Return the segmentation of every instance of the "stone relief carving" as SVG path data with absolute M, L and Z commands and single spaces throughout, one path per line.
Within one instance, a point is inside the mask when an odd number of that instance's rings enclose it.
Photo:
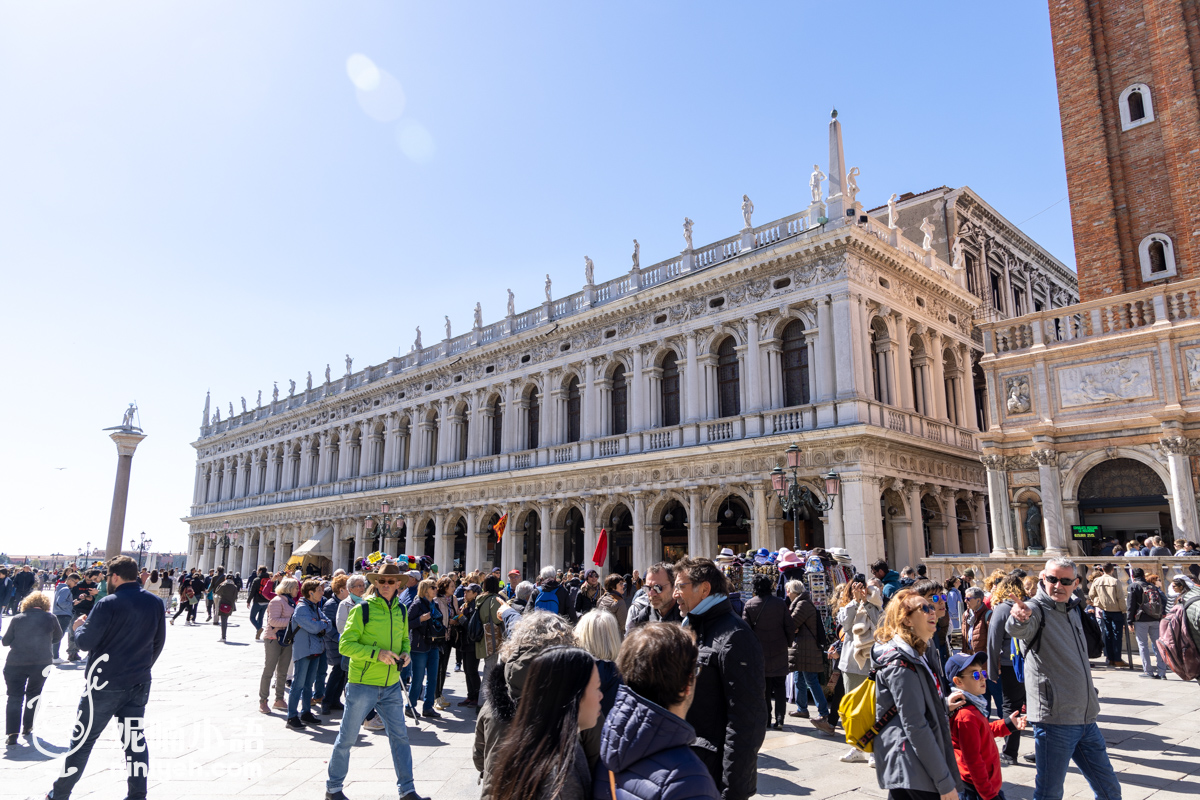
M 1067 367 L 1056 369 L 1056 374 L 1061 404 L 1064 408 L 1153 396 L 1155 391 L 1152 382 L 1152 368 L 1149 356 L 1123 358 L 1110 362 L 1101 362 L 1078 367 Z
M 1184 350 L 1189 388 L 1193 390 L 1200 390 L 1200 349 L 1190 349 L 1185 351 Z
M 1047 448 L 1034 450 L 1030 454 L 1031 458 L 1040 466 L 1058 466 L 1058 455 L 1057 451 Z
M 1185 455 L 1189 453 L 1191 442 L 1188 438 L 1181 436 L 1173 436 L 1161 438 L 1158 443 L 1159 448 L 1166 454 L 1177 455 Z
M 1009 414 L 1023 414 L 1031 411 L 1030 388 L 1028 375 L 1013 376 L 1006 379 L 1005 386 L 1006 407 Z

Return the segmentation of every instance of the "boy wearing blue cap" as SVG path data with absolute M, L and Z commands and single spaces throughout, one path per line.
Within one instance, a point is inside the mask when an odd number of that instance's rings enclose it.
M 957 763 L 963 784 L 959 800 L 1006 800 L 1002 788 L 1000 756 L 994 740 L 1026 728 L 1026 718 L 1016 711 L 1007 719 L 989 722 L 986 714 L 987 652 L 975 653 L 959 653 L 948 659 L 945 666 L 946 674 L 969 701 L 950 715 L 950 732 Z

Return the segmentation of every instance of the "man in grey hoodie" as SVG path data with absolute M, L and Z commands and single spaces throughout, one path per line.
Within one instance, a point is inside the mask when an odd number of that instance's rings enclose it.
M 1066 558 L 1053 558 L 1046 562 L 1036 597 L 1027 601 L 1015 600 L 1005 629 L 1013 638 L 1023 642 L 1027 651 L 1025 662 L 1025 684 L 1027 695 L 1027 717 L 1033 731 L 1037 767 L 1034 800 L 1062 800 L 1065 777 L 1070 761 L 1074 760 L 1099 800 L 1121 800 L 1121 788 L 1111 765 L 1104 740 L 1096 722 L 1099 711 L 1098 696 L 1092 680 L 1086 640 L 1082 625 L 1081 599 L 1072 593 L 1079 578 L 1075 564 Z

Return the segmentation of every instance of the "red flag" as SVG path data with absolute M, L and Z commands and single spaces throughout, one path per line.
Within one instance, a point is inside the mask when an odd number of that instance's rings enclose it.
M 501 541 L 504 532 L 505 532 L 507 523 L 508 513 L 506 512 L 493 527 L 493 528 L 497 535 L 497 542 Z
M 606 559 L 608 547 L 606 530 L 602 528 L 599 535 L 596 549 L 593 556 L 592 561 L 596 566 L 601 567 L 604 565 Z

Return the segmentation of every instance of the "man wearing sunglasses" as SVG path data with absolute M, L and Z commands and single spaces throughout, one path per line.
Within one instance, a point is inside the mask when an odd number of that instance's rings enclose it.
M 682 618 L 673 594 L 674 578 L 674 566 L 665 562 L 659 562 L 649 569 L 645 578 L 644 589 L 634 600 L 629 610 L 626 625 L 626 635 L 647 622 L 680 622 Z
M 398 597 L 401 582 L 408 582 L 396 564 L 384 563 L 377 571 L 365 575 L 372 586 L 363 602 L 350 609 L 345 627 L 339 638 L 339 652 L 350 659 L 342 720 L 328 764 L 325 800 L 347 800 L 342 789 L 348 771 L 350 750 L 367 715 L 374 707 L 385 726 L 401 800 L 421 800 L 415 790 L 412 755 L 405 722 L 406 691 L 401 678 L 401 669 L 410 663 L 408 611 Z
M 1074 760 L 1098 799 L 1119 800 L 1122 791 L 1110 762 L 1105 742 L 1096 722 L 1099 711 L 1098 696 L 1092 680 L 1086 636 L 1083 627 L 1081 600 L 1074 592 L 1078 576 L 1075 564 L 1067 558 L 1053 558 L 1046 562 L 1036 596 L 1027 601 L 1015 599 L 1005 628 L 1013 638 L 1023 642 L 1026 650 L 1024 683 L 1027 691 L 1027 716 L 1033 731 L 1037 769 L 1034 800 L 1061 800 L 1069 761 Z

